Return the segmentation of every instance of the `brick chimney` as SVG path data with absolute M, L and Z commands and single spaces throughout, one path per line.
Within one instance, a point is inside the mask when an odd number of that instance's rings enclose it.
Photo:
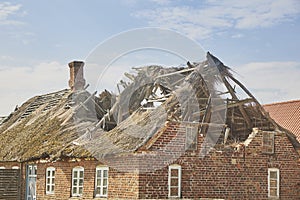
M 74 91 L 83 90 L 86 82 L 85 81 L 83 74 L 83 70 L 84 62 L 80 61 L 73 61 L 68 64 L 70 69 L 70 76 L 69 85 L 71 90 Z

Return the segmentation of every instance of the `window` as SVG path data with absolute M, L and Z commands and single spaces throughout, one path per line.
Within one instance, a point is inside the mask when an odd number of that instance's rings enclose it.
M 97 167 L 96 170 L 95 187 L 95 196 L 98 197 L 107 197 L 108 189 L 108 167 Z
M 55 178 L 55 168 L 53 167 L 48 167 L 46 170 L 46 194 L 54 194 Z
M 27 196 L 26 200 L 36 200 L 36 189 L 37 171 L 37 165 L 33 165 L 29 164 L 31 165 L 27 165 L 26 176 L 26 198 Z
M 268 171 L 268 197 L 274 197 L 279 198 L 279 169 L 273 168 L 269 168 Z
M 83 188 L 84 174 L 84 168 L 82 167 L 75 167 L 74 169 L 73 167 L 72 176 L 72 196 L 81 196 L 83 192 Z
M 186 127 L 186 139 L 185 150 L 196 150 L 197 148 L 197 132 L 198 134 L 197 128 L 193 127 Z
M 263 144 L 262 149 L 263 147 L 262 152 L 264 153 L 273 154 L 274 152 L 274 133 L 272 132 L 263 132 Z
M 168 183 L 168 188 L 169 192 L 168 196 L 171 197 L 180 197 L 181 195 L 181 166 L 177 165 L 172 165 L 170 166 L 169 166 Z

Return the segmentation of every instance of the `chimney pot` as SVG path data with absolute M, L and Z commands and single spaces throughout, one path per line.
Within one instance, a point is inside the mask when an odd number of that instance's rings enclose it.
M 70 75 L 69 86 L 72 91 L 74 91 L 83 90 L 86 82 L 83 75 L 83 70 L 84 62 L 82 61 L 73 61 L 68 64 L 70 69 Z

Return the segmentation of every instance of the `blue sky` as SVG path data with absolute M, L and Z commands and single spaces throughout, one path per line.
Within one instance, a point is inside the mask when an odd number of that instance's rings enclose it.
M 300 0 L 254 0 L 250 1 L 230 0 L 225 1 L 209 0 L 198 1 L 188 0 L 184 1 L 154 0 L 124 0 L 106 1 L 90 0 L 86 1 L 72 0 L 55 0 L 49 1 L 19 0 L 17 1 L 0 1 L 0 104 L 0 115 L 7 115 L 14 109 L 15 105 L 20 105 L 32 96 L 61 89 L 67 88 L 68 74 L 68 63 L 73 60 L 84 60 L 97 45 L 113 35 L 135 28 L 152 27 L 159 27 L 174 30 L 198 42 L 206 50 L 215 55 L 236 72 L 236 77 L 248 87 L 261 103 L 268 103 L 296 99 L 300 99 L 300 39 Z

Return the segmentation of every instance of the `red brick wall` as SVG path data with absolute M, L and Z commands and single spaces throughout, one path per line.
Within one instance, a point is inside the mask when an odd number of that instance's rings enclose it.
M 81 199 L 92 199 L 94 195 L 95 175 L 96 161 L 79 161 L 65 160 L 67 161 L 62 161 L 51 163 L 39 163 L 37 167 L 38 168 L 37 179 L 37 198 L 41 200 L 46 200 L 50 199 L 61 200 L 69 199 L 71 196 L 72 174 L 72 168 L 80 166 L 84 168 L 84 179 L 83 194 Z M 55 167 L 55 190 L 54 194 L 47 194 L 45 189 L 46 183 L 45 176 L 47 167 Z
M 213 198 L 236 199 L 267 199 L 267 184 L 268 168 L 278 168 L 280 171 L 280 199 L 299 199 L 300 181 L 300 168 L 299 155 L 293 147 L 285 134 L 279 133 L 275 133 L 275 153 L 271 155 L 262 153 L 262 134 L 260 131 L 247 147 L 241 147 L 239 151 L 235 151 L 232 147 L 221 148 L 217 151 L 213 150 L 203 158 L 199 156 L 199 151 L 204 138 L 201 136 L 198 137 L 198 148 L 194 151 L 184 151 L 185 128 L 172 124 L 156 140 L 152 140 L 152 146 L 149 150 L 154 157 L 149 161 L 146 153 L 136 153 L 142 160 L 135 156 L 133 160 L 138 159 L 130 165 L 125 167 L 133 169 L 136 166 L 142 166 L 139 172 L 134 170 L 130 172 L 109 168 L 108 199 L 122 198 L 133 199 L 141 198 L 154 199 L 164 199 L 168 198 L 168 165 L 175 163 L 181 165 L 182 171 L 182 198 Z M 102 164 L 94 160 L 65 160 L 49 163 L 37 162 L 37 200 L 94 199 L 95 170 L 97 165 Z M 80 198 L 71 198 L 71 189 L 72 169 L 77 166 L 84 166 L 84 185 L 83 196 Z M 55 180 L 55 195 L 46 195 L 45 188 L 46 183 L 45 178 L 46 168 L 51 166 L 56 168 Z M 22 197 L 25 198 L 25 176 L 26 162 L 21 167 L 23 174 L 23 192 Z M 9 169 L 17 163 L 1 162 L 0 165 L 4 166 Z M 119 165 L 127 165 L 126 159 L 129 158 L 124 157 L 118 160 Z M 145 172 L 145 167 L 156 166 L 155 170 L 150 170 L 150 172 Z M 158 152 L 163 149 L 163 154 L 153 152 Z
M 96 167 L 102 164 L 97 161 L 87 160 L 76 161 L 68 160 L 51 163 L 38 163 L 37 184 L 37 200 L 65 200 L 71 198 L 71 194 L 72 168 L 79 166 L 84 167 L 84 178 L 83 195 L 79 198 L 73 197 L 70 199 L 98 199 L 94 198 L 95 178 Z M 127 198 L 132 199 L 137 198 L 138 194 L 138 175 L 135 173 L 124 173 L 110 168 L 109 173 L 108 198 L 112 199 L 119 198 Z M 50 195 L 46 193 L 45 189 L 46 183 L 45 176 L 47 167 L 55 167 L 55 193 Z
M 198 150 L 183 153 L 174 163 L 181 165 L 182 169 L 182 198 L 213 198 L 236 199 L 268 199 L 267 193 L 268 168 L 278 168 L 280 171 L 280 199 L 300 199 L 299 194 L 300 173 L 299 162 L 299 155 L 293 147 L 285 134 L 276 133 L 275 138 L 275 153 L 271 155 L 263 154 L 261 150 L 262 138 L 262 134 L 260 131 L 247 147 L 241 149 L 237 152 L 230 147 L 216 151 L 212 151 L 203 158 L 199 158 L 199 152 L 203 138 L 199 136 L 198 141 L 199 141 Z M 154 172 L 141 174 L 139 178 L 140 198 L 168 198 L 168 166 L 165 166 L 161 169 L 159 169 Z M 177 133 L 173 124 L 153 144 L 151 150 L 157 150 L 165 146 L 171 142 L 173 146 L 184 144 L 184 131 L 181 127 Z M 176 136 L 182 141 L 175 142 L 170 140 Z
M 21 164 L 17 162 L 0 162 L 0 167 L 5 167 L 5 169 L 12 169 L 12 167 L 17 166 L 20 168 L 21 168 Z
M 112 199 L 122 198 L 129 199 L 137 199 L 138 197 L 138 185 L 139 183 L 138 178 L 138 174 L 133 172 L 119 172 L 115 170 L 110 169 L 109 174 L 109 192 L 108 197 Z

